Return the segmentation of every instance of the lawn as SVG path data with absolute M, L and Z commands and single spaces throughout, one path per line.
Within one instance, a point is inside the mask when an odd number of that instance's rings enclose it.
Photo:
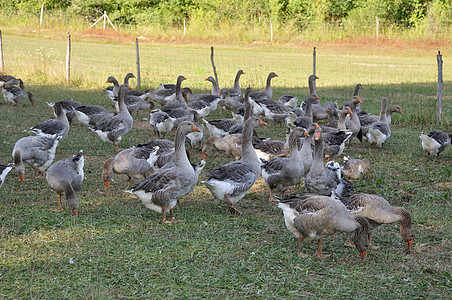
M 159 215 L 149 210 L 136 198 L 125 193 L 127 180 L 117 175 L 107 191 L 101 179 L 102 166 L 106 158 L 115 154 L 112 145 L 103 142 L 76 120 L 58 147 L 55 161 L 76 154 L 81 148 L 86 152 L 84 185 L 78 195 L 80 202 L 79 218 L 72 216 L 64 200 L 65 211 L 56 211 L 56 196 L 44 178 L 33 178 L 31 169 L 26 167 L 26 180 L 21 182 L 13 170 L 0 190 L 0 296 L 7 299 L 104 298 L 275 298 L 380 299 L 449 298 L 451 290 L 451 245 L 452 147 L 427 163 L 418 134 L 436 128 L 452 133 L 452 82 L 449 77 L 448 64 L 444 64 L 443 123 L 436 124 L 436 50 L 448 53 L 451 49 L 397 47 L 384 45 L 367 48 L 324 44 L 317 47 L 317 92 L 323 101 L 337 101 L 339 105 L 351 98 L 355 84 L 362 83 L 362 108 L 378 115 L 382 96 L 388 97 L 390 105 L 399 104 L 405 114 L 393 116 L 391 140 L 380 150 L 355 141 L 345 149 L 344 155 L 370 159 L 373 168 L 372 177 L 354 181 L 355 192 L 376 194 L 388 199 L 392 205 L 406 207 L 411 213 L 416 236 L 412 253 L 407 255 L 396 224 L 382 226 L 373 232 L 373 241 L 379 248 L 370 250 L 364 262 L 355 249 L 343 246 L 347 235 L 339 234 L 324 239 L 324 251 L 333 255 L 322 259 L 314 257 L 315 243 L 303 244 L 304 252 L 311 254 L 307 259 L 295 255 L 296 240 L 286 228 L 281 210 L 273 203 L 268 202 L 268 191 L 260 178 L 246 197 L 236 205 L 243 215 L 231 216 L 225 205 L 214 200 L 207 189 L 200 185 L 175 208 L 175 216 L 186 221 L 169 225 L 159 223 Z M 86 104 L 111 105 L 101 90 L 107 87 L 106 78 L 111 75 L 121 80 L 127 72 L 136 72 L 134 42 L 93 43 L 76 36 L 72 40 L 71 83 L 65 83 L 66 42 L 64 37 L 44 40 L 37 35 L 20 35 L 11 29 L 3 32 L 5 72 L 23 79 L 27 89 L 36 96 L 36 107 L 24 100 L 15 108 L 0 100 L 1 128 L 0 163 L 12 162 L 11 152 L 16 141 L 27 134 L 27 129 L 53 116 L 46 102 L 73 99 Z M 301 100 L 308 95 L 307 78 L 312 72 L 312 47 L 284 45 L 215 45 L 215 60 L 221 87 L 231 87 L 237 70 L 244 69 L 241 86 L 263 89 L 268 72 L 275 71 L 279 76 L 273 80 L 274 98 L 290 92 Z M 198 92 L 210 90 L 210 86 L 204 79 L 213 73 L 210 61 L 210 45 L 142 43 L 140 47 L 142 88 L 154 88 L 160 83 L 174 83 L 180 74 L 188 78 L 183 84 Z M 153 137 L 148 121 L 149 113 L 141 111 L 134 119 L 134 127 L 119 144 L 122 149 L 144 142 Z M 201 176 L 232 159 L 214 150 L 207 159 L 207 165 Z M 269 121 L 268 127 L 257 129 L 262 136 L 284 140 L 284 129 Z M 216 111 L 210 118 L 230 117 L 230 113 Z M 193 161 L 201 160 L 200 151 L 190 150 Z M 305 191 L 301 185 L 291 190 L 293 194 Z

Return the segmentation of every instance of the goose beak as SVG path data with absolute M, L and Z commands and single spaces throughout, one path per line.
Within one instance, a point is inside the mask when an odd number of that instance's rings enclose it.
M 367 250 L 360 252 L 360 255 L 363 261 L 365 259 L 367 252 Z
M 277 76 L 279 75 L 275 74 L 276 77 L 279 77 Z
M 110 81 L 111 80 L 107 79 L 106 83 L 110 83 Z
M 78 217 L 78 209 L 74 209 L 73 211 L 73 215 L 76 217 Z
M 320 99 L 320 97 L 318 96 L 316 96 L 316 99 Z
M 349 114 L 353 114 L 350 108 L 348 111 Z
M 24 174 L 20 174 L 20 180 L 23 181 L 24 181 L 25 177 L 25 175 Z
M 360 98 L 357 98 L 357 102 L 359 103 L 363 103 L 362 102 Z
M 315 132 L 314 136 L 315 140 L 319 140 L 321 137 L 321 133 L 319 132 Z
M 403 111 L 401 110 L 398 112 L 401 114 L 403 114 Z
M 108 190 L 109 184 L 111 182 L 107 181 L 104 181 L 105 186 Z
M 304 135 L 305 137 L 309 137 L 309 135 L 305 130 Z
M 205 160 L 207 158 L 207 154 L 203 153 L 202 155 L 202 159 Z
M 406 242 L 407 250 L 409 252 L 411 248 L 413 241 L 414 240 L 411 240 Z
M 193 124 L 193 131 L 200 132 L 201 130 L 197 127 L 195 127 L 197 126 Z
M 219 95 L 220 97 L 222 94 L 220 90 Z
M 260 120 L 260 122 L 259 126 L 265 126 L 268 124 L 264 122 L 265 121 Z
M 315 76 L 315 79 L 319 79 L 319 77 L 317 76 Z
M 315 129 L 320 129 L 320 126 L 317 124 L 315 124 Z

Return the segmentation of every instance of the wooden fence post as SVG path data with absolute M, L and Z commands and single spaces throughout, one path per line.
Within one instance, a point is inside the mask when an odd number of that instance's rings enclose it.
M 441 122 L 442 118 L 442 99 L 443 79 L 443 63 L 442 56 L 438 50 L 437 60 L 438 66 L 438 75 L 437 94 L 437 123 Z
M 377 15 L 376 17 L 376 37 L 378 40 L 379 36 L 379 19 Z
M 40 28 L 42 27 L 42 23 L 43 17 L 44 7 L 45 3 L 43 3 L 41 7 L 40 16 Z
M 3 51 L 2 34 L 0 29 L 0 72 L 3 72 L 4 70 L 4 64 Z
M 314 47 L 313 50 L 313 75 L 316 75 L 316 47 Z M 315 82 L 316 82 L 314 79 L 313 83 L 314 89 L 315 92 L 315 85 L 316 87 Z
M 140 67 L 139 50 L 138 38 L 136 38 L 136 55 L 137 73 L 137 88 L 138 90 L 141 89 L 141 82 Z
M 272 20 L 270 20 L 270 33 L 271 37 L 270 35 L 271 39 L 271 43 L 273 43 L 273 31 Z
M 66 78 L 69 83 L 70 80 L 70 63 L 71 45 L 71 37 L 68 31 L 67 40 L 67 47 L 66 64 Z
M 186 21 L 184 18 L 183 22 L 184 32 L 184 38 L 186 34 Z

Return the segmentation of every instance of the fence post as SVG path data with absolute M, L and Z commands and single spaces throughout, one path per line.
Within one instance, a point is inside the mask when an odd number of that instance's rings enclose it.
M 272 20 L 270 20 L 270 27 L 271 39 L 271 43 L 273 43 L 273 31 Z
M 107 17 L 106 11 L 104 11 L 103 18 L 103 27 L 104 31 L 106 27 L 106 15 Z
M 40 16 L 40 28 L 42 27 L 42 23 L 43 17 L 44 7 L 45 3 L 43 3 L 41 7 Z
M 376 37 L 378 40 L 379 36 L 379 19 L 377 15 L 376 17 Z
M 140 67 L 139 50 L 138 38 L 136 38 L 136 55 L 137 73 L 137 88 L 138 90 L 141 89 L 141 82 Z
M 437 94 L 437 123 L 441 122 L 442 118 L 442 99 L 443 79 L 443 67 L 442 69 L 443 63 L 442 56 L 438 50 L 437 60 L 438 66 L 438 75 Z
M 71 37 L 68 31 L 67 40 L 67 47 L 66 64 L 66 78 L 69 83 L 70 80 L 70 63 L 71 45 Z
M 186 34 L 186 22 L 184 18 L 183 22 L 184 30 L 184 38 Z
M 3 51 L 2 34 L 0 29 L 0 72 L 3 72 L 4 70 L 4 64 Z
M 316 47 L 314 47 L 313 50 L 313 75 L 316 75 Z M 315 79 L 313 82 L 314 90 L 315 92 L 315 81 L 316 83 Z

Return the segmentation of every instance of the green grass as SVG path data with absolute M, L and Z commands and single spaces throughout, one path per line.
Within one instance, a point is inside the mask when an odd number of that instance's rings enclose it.
M 286 230 L 281 211 L 272 203 L 268 203 L 268 193 L 261 180 L 237 206 L 243 216 L 233 216 L 202 186 L 197 186 L 193 193 L 183 198 L 180 206 L 175 208 L 175 216 L 186 221 L 170 225 L 159 223 L 159 215 L 145 208 L 139 200 L 123 192 L 127 185 L 125 178 L 116 176 L 109 191 L 105 190 L 101 177 L 103 163 L 108 156 L 114 155 L 113 146 L 104 143 L 76 121 L 57 149 L 57 159 L 65 158 L 83 149 L 86 154 L 84 185 L 78 195 L 80 202 L 80 218 L 72 217 L 64 201 L 65 212 L 56 211 L 56 195 L 43 178 L 33 178 L 30 168 L 26 168 L 26 182 L 20 182 L 16 173 L 10 173 L 0 191 L 0 296 L 6 298 L 96 298 L 275 298 L 380 299 L 411 298 L 444 299 L 451 296 L 451 229 L 452 147 L 427 163 L 418 135 L 436 127 L 452 133 L 451 81 L 445 76 L 442 124 L 435 124 L 436 66 L 435 54 L 420 49 L 392 50 L 345 49 L 320 45 L 317 54 L 318 93 L 324 102 L 337 100 L 339 105 L 350 98 L 357 82 L 363 83 L 362 108 L 378 114 L 382 96 L 387 96 L 390 104 L 400 104 L 405 115 L 394 115 L 391 140 L 381 150 L 355 142 L 344 151 L 344 155 L 369 158 L 373 168 L 372 178 L 354 181 L 356 192 L 374 193 L 386 198 L 395 206 L 403 206 L 411 211 L 416 235 L 413 252 L 407 255 L 396 224 L 383 226 L 373 232 L 373 242 L 381 248 L 370 250 L 365 261 L 361 261 L 357 250 L 343 246 L 347 236 L 338 234 L 324 239 L 324 251 L 333 255 L 322 260 L 314 256 L 304 259 L 295 256 L 296 239 Z M 16 141 L 26 135 L 26 129 L 53 116 L 45 102 L 72 99 L 88 104 L 111 105 L 101 91 L 109 74 L 121 79 L 127 72 L 135 70 L 134 44 L 90 43 L 76 37 L 73 44 L 72 83 L 66 84 L 64 78 L 65 41 L 4 34 L 5 72 L 23 78 L 26 86 L 37 98 L 36 108 L 24 101 L 14 108 L 0 101 L 2 140 L 0 144 L 0 162 L 12 162 L 11 153 Z M 215 61 L 222 86 L 231 86 L 237 69 L 243 69 L 242 87 L 250 85 L 255 89 L 262 89 L 267 73 L 273 70 L 280 76 L 273 81 L 275 98 L 289 92 L 303 99 L 307 94 L 307 77 L 312 71 L 311 48 L 299 48 L 215 45 Z M 198 91 L 210 89 L 204 79 L 211 74 L 210 47 L 205 45 L 145 44 L 140 49 L 143 88 L 155 88 L 160 82 L 173 83 L 180 73 L 189 78 L 182 84 Z M 135 119 L 134 127 L 119 144 L 123 148 L 144 142 L 152 136 L 148 122 L 141 119 L 149 115 L 142 111 Z M 215 151 L 207 158 L 207 166 L 201 175 L 231 159 Z M 259 131 L 263 136 L 284 139 L 284 130 L 273 122 Z M 305 253 L 314 254 L 315 244 L 304 244 Z M 228 113 L 215 112 L 211 118 L 229 117 Z M 202 154 L 191 150 L 193 160 L 198 161 Z M 295 187 L 293 193 L 304 191 L 301 187 Z

